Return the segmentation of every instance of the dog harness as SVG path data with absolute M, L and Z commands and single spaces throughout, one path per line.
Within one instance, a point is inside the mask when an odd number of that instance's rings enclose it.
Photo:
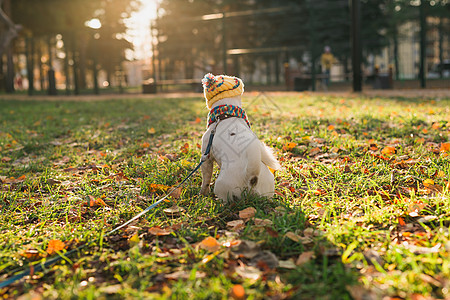
M 218 120 L 223 120 L 232 117 L 242 118 L 246 122 L 249 127 L 251 127 L 246 114 L 245 110 L 237 106 L 231 105 L 220 105 L 210 110 L 209 114 L 208 115 L 208 122 L 207 127 L 214 123 Z

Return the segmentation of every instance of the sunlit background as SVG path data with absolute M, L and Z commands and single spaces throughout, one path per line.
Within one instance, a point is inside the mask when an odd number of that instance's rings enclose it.
M 280 90 L 348 90 L 358 77 L 364 87 L 374 89 L 427 87 L 446 87 L 450 73 L 450 5 L 448 0 L 350 0 L 292 1 L 262 0 L 85 0 L 58 1 L 49 0 L 1 0 L 3 10 L 12 21 L 3 20 L 3 36 L 0 53 L 4 58 L 1 73 L 0 88 L 7 92 L 25 91 L 29 93 L 68 94 L 111 92 L 149 92 L 179 90 L 199 92 L 201 78 L 208 72 L 240 76 L 249 88 Z M 329 48 L 330 63 L 324 62 L 324 50 Z
M 125 20 L 125 24 L 126 24 L 128 28 L 127 33 L 128 37 L 132 42 L 134 46 L 134 51 L 127 50 L 126 57 L 129 59 L 146 59 L 151 58 L 152 54 L 150 27 L 151 21 L 156 19 L 158 5 L 156 0 L 141 0 L 142 5 L 139 11 L 133 12 L 131 18 Z

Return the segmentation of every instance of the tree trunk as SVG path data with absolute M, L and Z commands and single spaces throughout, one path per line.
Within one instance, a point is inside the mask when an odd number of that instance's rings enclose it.
M 393 36 L 394 50 L 394 56 L 395 74 L 395 79 L 398 80 L 399 78 L 399 73 L 400 75 L 399 68 L 398 43 L 398 33 L 397 28 L 394 28 Z
M 42 44 L 40 38 L 38 41 L 38 51 L 37 51 L 39 66 L 39 75 L 40 89 L 41 91 L 45 89 L 46 85 L 45 84 L 45 76 L 43 70 L 42 55 Z
M 438 44 L 439 54 L 439 65 L 440 63 L 443 67 L 443 44 L 444 34 L 445 32 L 443 26 L 444 18 L 442 17 L 439 18 L 438 32 L 439 40 Z M 439 68 L 440 77 L 442 80 L 443 76 L 443 68 Z
M 28 89 L 28 93 L 29 95 L 33 95 L 34 91 L 34 51 L 35 50 L 33 37 L 30 37 L 26 39 L 26 53 L 27 69 Z
M 6 27 L 6 31 L 1 33 L 0 38 L 0 56 L 7 52 L 12 40 L 18 35 L 18 33 L 22 28 L 22 26 L 14 24 L 8 16 L 11 14 L 10 9 L 11 9 L 10 0 L 0 0 L 0 20 Z
M 79 52 L 79 84 L 81 89 L 86 89 L 87 85 L 86 76 L 87 69 L 86 64 L 87 66 L 87 60 L 86 56 L 87 50 L 88 41 L 86 40 L 80 45 Z M 83 41 L 86 37 L 82 37 Z

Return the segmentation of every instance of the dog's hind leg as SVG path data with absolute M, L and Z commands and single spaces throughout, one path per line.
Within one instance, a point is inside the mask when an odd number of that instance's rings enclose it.
M 202 179 L 202 184 L 200 192 L 200 194 L 205 195 L 209 194 L 210 190 L 210 186 L 213 170 L 213 160 L 210 158 L 205 161 L 204 162 L 201 167 Z
M 248 185 L 248 188 L 251 189 L 257 185 L 261 168 L 261 153 L 259 150 L 259 145 L 255 143 L 256 149 L 253 151 L 247 151 L 247 160 L 246 177 L 246 181 Z

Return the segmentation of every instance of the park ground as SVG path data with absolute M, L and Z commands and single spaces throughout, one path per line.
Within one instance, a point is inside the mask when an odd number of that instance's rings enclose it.
M 270 200 L 245 193 L 243 200 L 225 206 L 212 196 L 199 196 L 201 177 L 198 173 L 164 202 L 128 226 L 111 234 L 112 229 L 122 224 L 153 203 L 184 178 L 195 167 L 201 156 L 199 143 L 204 130 L 207 110 L 200 94 L 69 96 L 3 97 L 0 101 L 0 282 L 26 269 L 30 274 L 0 291 L 3 298 L 40 299 L 104 298 L 197 299 L 450 299 L 450 293 L 450 94 L 449 90 L 393 90 L 360 93 L 244 93 L 244 105 L 255 133 L 276 152 L 284 169 L 276 171 L 276 196 Z M 60 261 L 41 270 L 37 266 L 54 257 L 63 257 Z M 80 247 L 72 256 L 64 254 Z

